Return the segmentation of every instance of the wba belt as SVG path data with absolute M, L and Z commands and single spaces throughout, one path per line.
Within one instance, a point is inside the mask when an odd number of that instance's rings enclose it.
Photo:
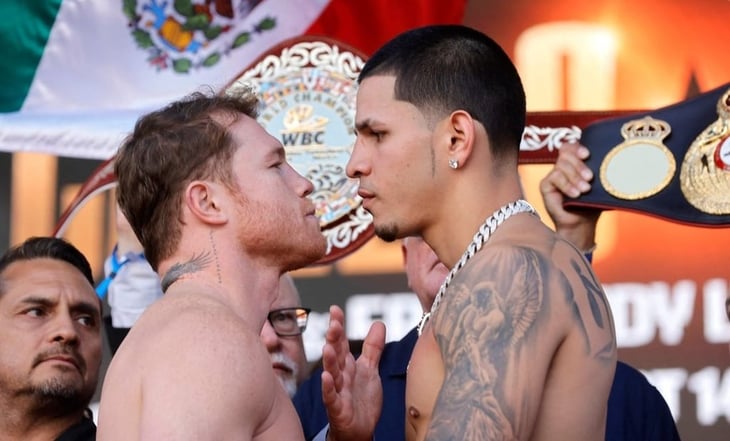
M 589 125 L 582 131 L 581 143 L 592 151 L 586 163 L 597 176 L 590 192 L 576 199 L 567 201 L 566 206 L 588 206 L 606 209 L 617 208 L 649 214 L 673 221 L 692 225 L 721 227 L 730 226 L 730 83 L 690 99 L 653 111 L 599 121 Z

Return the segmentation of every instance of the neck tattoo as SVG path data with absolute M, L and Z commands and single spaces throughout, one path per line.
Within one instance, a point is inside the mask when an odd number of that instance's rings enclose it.
M 220 263 L 218 258 L 217 251 L 214 239 L 213 238 L 212 229 L 209 233 L 209 237 L 213 253 L 214 260 L 215 260 L 217 278 L 219 284 L 222 284 L 221 271 Z
M 198 255 L 193 255 L 189 262 L 181 263 L 177 263 L 172 266 L 162 278 L 161 285 L 162 292 L 165 293 L 170 286 L 171 285 L 185 275 L 199 271 L 206 267 L 210 262 L 211 258 L 208 252 L 204 252 Z
M 515 214 L 526 212 L 536 214 L 535 209 L 525 200 L 520 199 L 507 204 L 500 208 L 485 220 L 474 236 L 472 241 L 469 245 L 460 259 L 447 275 L 438 292 L 431 307 L 430 311 L 424 313 L 417 327 L 418 335 L 420 336 L 425 325 L 433 314 L 437 309 L 447 288 L 457 273 L 467 262 L 472 257 L 477 253 L 501 224 L 510 217 Z

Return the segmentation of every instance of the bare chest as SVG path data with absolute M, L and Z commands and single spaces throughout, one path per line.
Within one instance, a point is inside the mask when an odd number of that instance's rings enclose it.
M 426 326 L 423 333 L 419 338 L 412 353 L 407 375 L 406 392 L 406 441 L 415 441 L 424 439 L 430 422 L 435 403 L 444 380 L 444 367 L 438 346 L 430 326 Z

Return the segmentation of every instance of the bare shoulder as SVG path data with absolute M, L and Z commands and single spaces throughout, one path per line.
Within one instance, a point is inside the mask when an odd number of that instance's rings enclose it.
M 471 258 L 454 279 L 445 294 L 443 312 L 439 311 L 434 319 L 436 328 L 447 330 L 468 325 L 472 328 L 463 328 L 466 336 L 479 329 L 477 334 L 483 342 L 492 341 L 501 345 L 509 345 L 522 339 L 530 333 L 536 332 L 536 328 L 546 325 L 551 319 L 549 279 L 554 279 L 556 270 L 545 255 L 534 248 L 502 241 L 489 244 Z M 453 333 L 447 332 L 444 334 L 454 337 Z
M 590 265 L 577 249 L 545 228 L 524 233 L 510 241 L 506 235 L 493 242 L 489 242 L 474 256 L 454 279 L 446 300 L 455 306 L 449 309 L 453 314 L 470 312 L 482 315 L 499 310 L 505 322 L 501 324 L 507 328 L 513 342 L 531 332 L 540 332 L 543 338 L 547 336 L 552 338 L 550 347 L 558 347 L 567 336 L 576 333 L 582 334 L 581 338 L 592 343 L 587 345 L 596 357 L 605 358 L 607 363 L 615 359 L 615 336 L 610 308 L 604 291 Z M 451 320 L 463 320 L 464 317 L 453 316 Z
M 181 361 L 186 360 L 184 366 L 194 369 L 199 368 L 206 372 L 224 371 L 235 376 L 258 366 L 269 368 L 268 355 L 261 344 L 258 333 L 252 332 L 250 327 L 226 305 L 214 299 L 200 296 L 182 299 L 167 304 L 161 303 L 159 308 L 151 309 L 141 322 L 139 330 L 142 338 L 141 344 L 149 346 L 146 351 L 151 358 L 162 359 L 172 356 Z M 164 370 L 164 364 L 160 362 L 160 368 Z
M 149 308 L 135 326 L 121 348 L 120 361 L 130 371 L 139 374 L 142 399 L 140 429 L 154 437 L 163 434 L 176 438 L 186 431 L 207 437 L 214 432 L 201 433 L 197 430 L 224 430 L 242 435 L 253 430 L 259 422 L 266 420 L 275 400 L 275 394 L 271 393 L 278 385 L 272 371 L 268 354 L 255 333 L 224 305 L 214 300 L 203 298 L 193 298 L 156 304 Z M 158 409 L 167 409 L 162 416 Z
M 616 349 L 611 313 L 603 291 L 586 260 L 571 246 L 534 221 L 529 219 L 521 223 L 506 224 L 454 277 L 432 319 L 433 330 L 446 371 L 443 385 L 437 400 L 429 433 L 435 439 L 489 439 L 500 437 L 507 439 L 529 439 L 536 428 L 550 432 L 556 423 L 543 423 L 542 414 L 559 403 L 575 403 L 578 390 L 589 391 L 580 399 L 600 396 L 597 407 L 576 406 L 561 415 L 550 415 L 577 433 L 590 435 L 557 437 L 561 439 L 596 439 L 595 433 L 601 433 L 607 395 L 615 364 Z M 569 423 L 565 423 L 565 415 L 574 414 Z
M 150 356 L 155 357 L 169 351 L 180 353 L 187 348 L 193 348 L 197 351 L 213 351 L 231 346 L 237 348 L 248 343 L 257 341 L 258 335 L 252 332 L 249 327 L 224 304 L 216 299 L 203 296 L 182 296 L 178 298 L 164 297 L 148 308 L 135 325 L 129 336 L 139 351 L 148 351 Z

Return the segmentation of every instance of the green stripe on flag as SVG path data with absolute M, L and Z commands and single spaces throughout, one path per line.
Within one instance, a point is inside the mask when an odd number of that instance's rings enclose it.
M 0 64 L 0 112 L 12 112 L 20 109 L 29 90 L 48 39 L 57 14 L 60 8 L 62 0 L 16 0 L 8 1 L 2 0 L 0 4 L 0 53 L 2 53 Z

